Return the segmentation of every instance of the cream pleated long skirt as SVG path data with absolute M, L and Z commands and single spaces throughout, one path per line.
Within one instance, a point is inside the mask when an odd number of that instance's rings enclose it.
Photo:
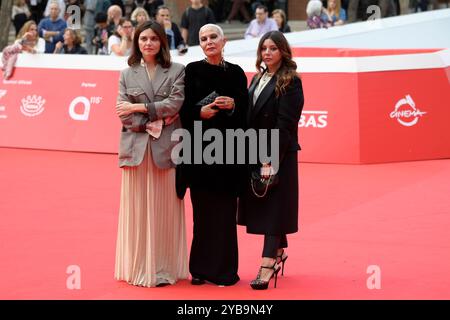
M 150 144 L 148 144 L 144 159 L 138 167 L 124 167 L 122 174 L 122 181 L 117 242 L 116 248 L 115 279 L 125 281 L 133 285 L 151 287 L 165 283 L 173 284 L 179 279 L 186 279 L 188 275 L 188 267 L 184 207 L 184 202 L 176 196 L 175 179 L 175 169 L 159 169 L 153 162 L 151 153 Z

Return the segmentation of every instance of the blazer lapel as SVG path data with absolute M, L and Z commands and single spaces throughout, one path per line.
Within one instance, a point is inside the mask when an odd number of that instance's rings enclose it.
M 169 68 L 164 68 L 162 67 L 158 64 L 156 67 L 155 74 L 155 78 L 153 79 L 152 80 L 154 91 L 154 93 L 158 92 L 161 87 L 167 79 L 168 69 Z
M 253 107 L 253 102 L 254 92 L 258 83 L 259 83 L 259 79 L 257 80 L 256 80 L 257 78 L 255 77 L 250 85 L 249 90 L 249 106 L 247 112 L 247 123 L 251 122 L 250 121 Z
M 139 85 L 144 91 L 146 95 L 151 103 L 154 99 L 154 93 L 153 88 L 148 76 L 145 66 L 141 65 L 138 65 L 133 69 L 136 75 L 136 78 L 135 78 Z
M 250 119 L 255 118 L 255 117 L 270 97 L 275 89 L 276 83 L 276 77 L 274 76 L 264 88 L 257 99 L 256 103 L 255 104 L 251 110 L 251 114 Z M 252 98 L 253 100 L 253 96 L 252 94 Z

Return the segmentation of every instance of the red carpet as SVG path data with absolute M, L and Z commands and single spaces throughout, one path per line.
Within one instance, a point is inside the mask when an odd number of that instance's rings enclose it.
M 258 292 L 251 290 L 248 283 L 256 275 L 262 243 L 261 237 L 248 234 L 239 226 L 240 270 L 241 281 L 233 287 L 219 287 L 212 285 L 196 287 L 190 285 L 187 279 L 173 286 L 158 288 L 138 288 L 113 280 L 115 246 L 119 199 L 120 172 L 115 155 L 10 149 L 0 148 L 0 299 L 450 299 L 450 160 L 442 160 L 372 165 L 348 165 L 300 164 L 300 232 L 288 238 L 290 244 L 285 276 L 279 278 L 277 289 Z M 67 269 L 68 265 L 78 265 L 81 269 L 81 290 L 66 289 Z M 369 290 L 365 284 L 369 275 L 365 272 L 370 264 L 381 267 L 381 289 Z M 187 198 L 187 230 L 190 243 L 192 231 L 192 209 Z

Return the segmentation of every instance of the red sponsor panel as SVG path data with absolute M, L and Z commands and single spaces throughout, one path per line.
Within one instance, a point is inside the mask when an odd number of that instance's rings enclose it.
M 117 152 L 121 125 L 119 120 L 115 113 L 115 103 L 118 91 L 119 71 L 104 71 L 26 68 L 15 69 L 14 77 L 8 81 L 3 81 L 0 85 L 0 146 L 61 150 L 97 152 Z
M 450 132 L 449 128 L 450 110 L 450 90 L 449 81 L 447 77 L 448 69 L 436 68 L 437 69 L 362 73 L 358 74 L 359 84 L 361 163 L 367 163 L 445 158 L 450 157 Z
M 355 89 L 358 85 L 357 73 L 302 73 L 302 80 L 305 102 L 299 125 L 299 141 L 302 148 L 299 157 L 300 161 L 311 162 L 342 163 L 359 163 L 359 126 L 358 93 Z
M 302 82 L 305 100 L 302 115 L 298 125 L 299 140 L 302 150 L 299 156 L 299 160 L 306 162 L 345 163 L 359 163 L 359 130 L 358 107 L 358 94 L 353 88 L 357 87 L 357 74 L 349 73 L 300 73 Z M 246 72 L 249 84 L 255 73 Z
M 376 50 L 356 50 L 357 56 L 349 57 L 345 50 L 331 48 L 308 52 L 312 54 L 332 56 L 337 53 L 345 53 L 343 57 L 306 57 L 297 59 L 303 85 L 305 102 L 302 115 L 298 125 L 299 141 L 303 151 L 299 153 L 299 160 L 307 162 L 338 163 L 370 163 L 443 158 L 450 158 L 450 131 L 446 122 L 450 117 L 450 71 L 449 64 L 450 54 L 448 50 L 437 51 L 433 49 L 413 51 L 408 54 L 395 55 L 394 49 L 389 56 L 376 56 L 381 53 Z M 115 102 L 118 92 L 119 70 L 126 67 L 126 61 L 112 57 L 101 58 L 94 56 L 59 57 L 23 55 L 11 80 L 0 82 L 0 147 L 10 147 L 117 153 L 121 124 L 115 113 Z M 240 58 L 236 62 L 243 66 L 249 84 L 254 74 L 254 59 Z M 190 61 L 179 61 L 186 64 Z M 363 53 L 368 56 L 359 57 Z

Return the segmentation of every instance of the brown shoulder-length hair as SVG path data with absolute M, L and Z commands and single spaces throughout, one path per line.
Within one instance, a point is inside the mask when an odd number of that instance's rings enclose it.
M 139 48 L 139 37 L 142 32 L 147 29 L 152 29 L 153 31 L 158 37 L 160 41 L 160 50 L 156 56 L 156 61 L 164 68 L 170 67 L 171 63 L 170 51 L 168 43 L 167 37 L 163 28 L 159 23 L 152 21 L 147 21 L 137 26 L 135 30 L 131 54 L 128 60 L 128 65 L 132 66 L 140 63 L 142 58 L 142 54 Z
M 282 20 L 281 29 L 285 29 L 284 28 L 287 22 L 287 18 L 285 12 L 283 10 L 279 9 L 276 9 L 272 11 L 272 18 L 275 14 L 279 14 L 281 16 Z
M 296 70 L 297 66 L 296 62 L 292 60 L 292 52 L 288 42 L 282 32 L 276 31 L 271 31 L 262 36 L 258 45 L 257 54 L 256 66 L 258 73 L 259 78 L 267 70 L 261 65 L 263 61 L 262 56 L 262 49 L 264 42 L 268 39 L 272 40 L 280 51 L 281 55 L 281 64 L 279 68 L 276 73 L 277 79 L 276 87 L 275 92 L 277 97 L 285 93 L 286 89 L 296 76 L 298 77 Z
M 80 34 L 74 29 L 70 28 L 66 28 L 64 31 L 64 33 L 66 32 L 70 32 L 72 36 L 73 41 L 73 45 L 76 46 L 77 46 L 81 45 L 82 41 Z

